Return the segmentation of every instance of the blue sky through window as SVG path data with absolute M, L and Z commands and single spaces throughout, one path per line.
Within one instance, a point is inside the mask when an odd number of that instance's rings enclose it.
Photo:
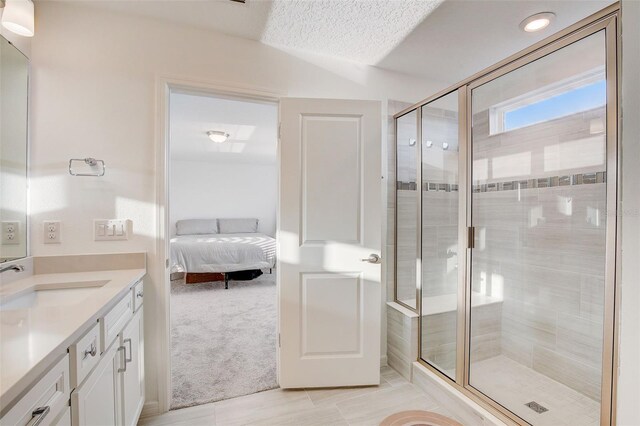
M 504 113 L 504 130 L 506 131 L 515 129 L 546 121 L 603 106 L 606 104 L 606 81 L 604 79 L 569 91 L 522 107 Z

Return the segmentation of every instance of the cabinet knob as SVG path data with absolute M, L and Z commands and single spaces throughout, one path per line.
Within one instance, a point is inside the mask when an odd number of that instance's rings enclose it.
M 89 349 L 85 349 L 84 353 L 84 357 L 83 359 L 87 358 L 89 356 L 94 357 L 97 353 L 97 348 L 95 344 L 93 343 L 92 343 Z

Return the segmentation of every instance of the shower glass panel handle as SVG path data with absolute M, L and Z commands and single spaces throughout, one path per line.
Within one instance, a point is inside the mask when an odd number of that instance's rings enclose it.
M 605 31 L 600 30 L 514 69 L 505 68 L 471 85 L 471 224 L 468 240 L 476 246 L 471 250 L 469 360 L 469 385 L 531 424 L 600 424 L 607 225 L 607 178 L 616 172 L 607 170 L 607 83 Z
M 458 237 L 459 197 L 460 197 L 458 172 L 459 152 L 458 91 L 456 90 L 423 106 L 422 110 L 421 173 L 422 221 L 421 238 L 421 323 L 420 356 L 425 361 L 453 380 L 456 376 L 457 350 L 457 343 L 458 257 L 460 251 Z

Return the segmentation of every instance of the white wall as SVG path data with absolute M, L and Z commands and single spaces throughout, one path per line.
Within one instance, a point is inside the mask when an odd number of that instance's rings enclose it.
M 390 98 L 413 102 L 442 88 L 444 84 L 435 83 L 358 64 L 309 54 L 289 53 L 252 41 L 133 16 L 93 10 L 79 2 L 37 2 L 37 33 L 32 42 L 32 152 L 31 161 L 32 251 L 34 255 L 136 251 L 148 251 L 149 276 L 145 289 L 146 365 L 147 409 L 152 411 L 158 399 L 158 377 L 167 373 L 157 369 L 158 338 L 156 326 L 164 315 L 157 303 L 158 292 L 163 291 L 163 284 L 154 273 L 160 260 L 156 259 L 155 172 L 155 150 L 158 143 L 155 132 L 156 78 L 168 75 L 220 84 L 259 88 L 295 97 L 380 99 L 386 115 L 386 99 Z M 92 236 L 92 219 L 117 217 L 132 219 L 134 234 L 129 241 L 95 242 Z M 68 158 L 92 156 L 106 161 L 108 173 L 102 178 L 81 178 L 68 176 L 67 167 Z M 62 225 L 62 244 L 44 245 L 41 230 L 44 219 L 58 219 Z M 382 336 L 382 353 L 386 353 L 386 337 Z
M 640 72 L 640 29 L 637 24 L 640 20 L 640 3 L 636 0 L 622 0 L 622 7 L 622 111 L 623 117 L 622 136 L 622 213 L 619 217 L 622 221 L 622 275 L 620 283 L 621 301 L 619 344 L 619 367 L 617 403 L 617 424 L 621 426 L 636 426 L 640 424 L 640 349 L 640 261 L 640 183 L 640 99 L 640 82 L 637 77 Z
M 193 161 L 171 160 L 170 192 L 170 212 L 171 234 L 175 236 L 175 222 L 182 219 L 205 218 L 259 218 L 258 231 L 275 237 L 277 197 L 277 164 L 214 164 L 203 161 Z

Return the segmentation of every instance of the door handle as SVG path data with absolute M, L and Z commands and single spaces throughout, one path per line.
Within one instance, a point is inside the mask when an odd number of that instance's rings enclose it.
M 368 258 L 362 259 L 360 259 L 364 262 L 368 262 L 373 264 L 377 264 L 381 263 L 381 258 L 379 255 L 375 254 L 370 254 Z

